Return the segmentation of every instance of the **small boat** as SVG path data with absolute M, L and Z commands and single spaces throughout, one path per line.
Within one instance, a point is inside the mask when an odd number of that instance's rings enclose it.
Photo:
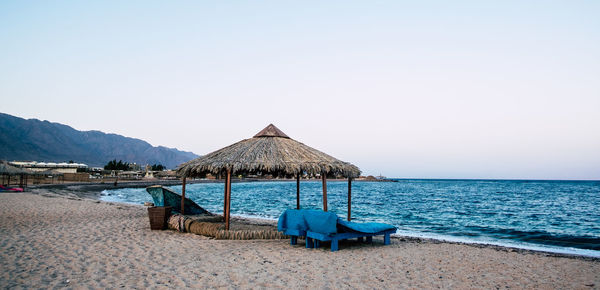
M 181 212 L 181 195 L 177 193 L 166 187 L 159 185 L 154 185 L 146 188 L 147 192 L 152 196 L 155 206 L 168 206 L 172 207 L 172 210 L 176 212 Z M 185 198 L 184 204 L 185 214 L 188 215 L 213 215 L 213 214 L 204 209 L 188 198 Z
M 0 192 L 3 191 L 21 192 L 23 192 L 23 188 L 11 187 L 7 187 L 0 185 Z

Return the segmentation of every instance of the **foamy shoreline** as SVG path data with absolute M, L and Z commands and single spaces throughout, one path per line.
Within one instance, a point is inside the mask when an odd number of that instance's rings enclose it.
M 507 243 L 495 241 L 479 241 L 461 237 L 449 236 L 439 234 L 435 234 L 411 232 L 399 232 L 391 236 L 397 239 L 415 239 L 423 242 L 444 243 L 451 243 L 468 245 L 472 245 L 478 247 L 487 247 L 509 251 L 527 251 L 543 253 L 547 255 L 562 256 L 566 257 L 600 259 L 600 252 L 596 251 L 575 248 L 557 247 L 538 245 L 521 242 Z M 102 191 L 107 190 L 126 188 L 143 188 L 150 185 L 160 184 L 166 186 L 181 185 L 180 180 L 162 180 L 158 181 L 137 181 L 119 182 L 116 187 L 111 183 L 83 183 L 61 184 L 35 186 L 31 188 L 31 192 L 36 193 L 48 194 L 50 193 L 69 197 L 88 198 L 98 200 L 102 200 Z M 276 219 L 272 218 L 231 214 L 234 217 L 250 220 L 254 219 L 261 222 L 271 222 L 276 225 Z M 190 182 L 191 184 L 198 183 L 219 183 L 222 181 L 216 180 L 205 180 L 201 179 Z M 114 201 L 107 201 L 110 203 L 115 203 L 133 205 L 138 205 L 133 203 Z M 240 180 L 237 182 L 244 182 L 249 180 Z
M 27 287 L 112 288 L 118 287 L 137 288 L 159 287 L 176 288 L 230 287 L 239 288 L 259 287 L 270 288 L 304 288 L 308 285 L 314 288 L 490 288 L 494 287 L 533 288 L 598 288 L 600 284 L 600 260 L 582 257 L 560 256 L 544 253 L 506 248 L 458 244 L 406 238 L 393 240 L 391 245 L 385 247 L 378 238 L 372 246 L 351 241 L 340 244 L 340 251 L 332 253 L 327 247 L 319 249 L 306 249 L 302 245 L 290 246 L 288 240 L 225 241 L 171 231 L 150 231 L 146 209 L 142 206 L 112 203 L 42 191 L 35 193 L 0 193 L 0 284 L 1 288 Z
M 581 249 L 558 247 L 554 248 L 546 246 L 528 245 L 518 244 L 513 245 L 491 241 L 487 242 L 470 240 L 460 237 L 438 235 L 414 233 L 415 232 L 400 232 L 391 235 L 391 239 L 408 240 L 413 240 L 421 242 L 440 243 L 448 243 L 466 245 L 470 245 L 478 247 L 487 247 L 505 251 L 517 251 L 539 253 L 559 257 L 582 258 L 596 260 L 600 261 L 600 253 L 597 251 Z M 261 217 L 246 215 L 238 215 L 232 214 L 231 217 L 243 219 L 252 222 L 263 224 L 267 223 L 277 225 L 277 219 L 271 218 Z M 122 204 L 135 204 L 126 202 Z
M 555 255 L 580 256 L 600 258 L 600 251 L 577 248 L 573 248 L 564 246 L 556 246 L 543 244 L 529 243 L 525 241 L 513 240 L 500 240 L 492 238 L 480 237 L 460 236 L 446 235 L 442 233 L 437 233 L 421 232 L 406 230 L 404 231 L 400 230 L 394 236 L 400 238 L 414 238 L 427 240 L 431 240 L 437 242 L 446 242 L 464 244 L 469 244 L 481 246 L 502 247 L 513 249 L 534 251 L 554 254 Z M 97 197 L 101 200 L 112 202 L 119 202 L 131 204 L 139 204 L 139 202 L 131 202 L 115 198 L 118 194 L 103 194 L 108 190 L 114 189 L 110 187 L 102 191 L 102 195 Z M 231 214 L 237 218 L 256 219 L 268 222 L 276 221 L 277 217 L 268 216 L 237 214 Z M 219 214 L 221 212 L 217 209 L 215 213 Z M 216 210 L 213 206 L 212 210 Z

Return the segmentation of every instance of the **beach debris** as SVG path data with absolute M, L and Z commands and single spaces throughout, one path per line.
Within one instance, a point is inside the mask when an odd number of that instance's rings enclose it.
M 154 206 L 154 203 L 150 202 L 144 202 L 144 206 L 146 206 L 150 207 Z

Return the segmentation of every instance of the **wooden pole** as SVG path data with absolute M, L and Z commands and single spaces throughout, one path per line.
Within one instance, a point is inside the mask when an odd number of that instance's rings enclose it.
M 224 180 L 224 199 L 223 216 L 224 220 L 226 219 L 227 211 L 227 176 L 225 173 Z M 220 176 L 222 176 L 220 172 L 219 175 Z
M 297 209 L 300 209 L 300 174 L 299 175 L 298 173 L 296 182 L 297 184 Z
M 348 180 L 348 215 L 347 220 L 350 221 L 351 221 L 351 186 L 352 178 L 349 177 Z
M 229 230 L 230 226 L 230 210 L 231 190 L 231 172 L 228 168 L 227 173 L 227 187 L 226 185 L 227 191 L 227 196 L 226 215 L 225 220 L 226 224 L 225 226 L 225 230 Z
M 321 174 L 322 178 L 323 196 L 323 209 L 326 213 L 327 209 L 327 190 L 326 177 L 326 173 L 323 173 Z
M 182 179 L 182 190 L 181 207 L 181 214 L 184 215 L 185 213 L 185 207 L 184 209 L 185 202 L 185 198 L 186 182 L 186 178 L 185 175 Z

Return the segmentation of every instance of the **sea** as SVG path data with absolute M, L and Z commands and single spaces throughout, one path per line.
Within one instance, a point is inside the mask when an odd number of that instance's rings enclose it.
M 479 180 L 394 179 L 393 182 L 378 182 L 356 181 L 352 182 L 352 220 L 358 222 L 382 222 L 392 224 L 398 227 L 397 235 L 403 236 L 438 239 L 444 241 L 494 245 L 566 254 L 600 257 L 600 181 Z M 236 182 L 232 183 L 231 214 L 236 216 L 276 220 L 284 210 L 296 207 L 296 181 L 266 181 L 262 182 Z M 186 185 L 186 196 L 213 213 L 223 213 L 224 183 L 197 183 Z M 348 186 L 346 181 L 327 181 L 328 209 L 343 218 L 347 217 L 347 194 Z M 101 199 L 105 201 L 142 204 L 153 199 L 143 188 L 125 188 L 103 191 Z M 300 208 L 322 209 L 322 185 L 320 181 L 301 181 Z M 181 186 L 172 186 L 173 191 L 181 192 Z

